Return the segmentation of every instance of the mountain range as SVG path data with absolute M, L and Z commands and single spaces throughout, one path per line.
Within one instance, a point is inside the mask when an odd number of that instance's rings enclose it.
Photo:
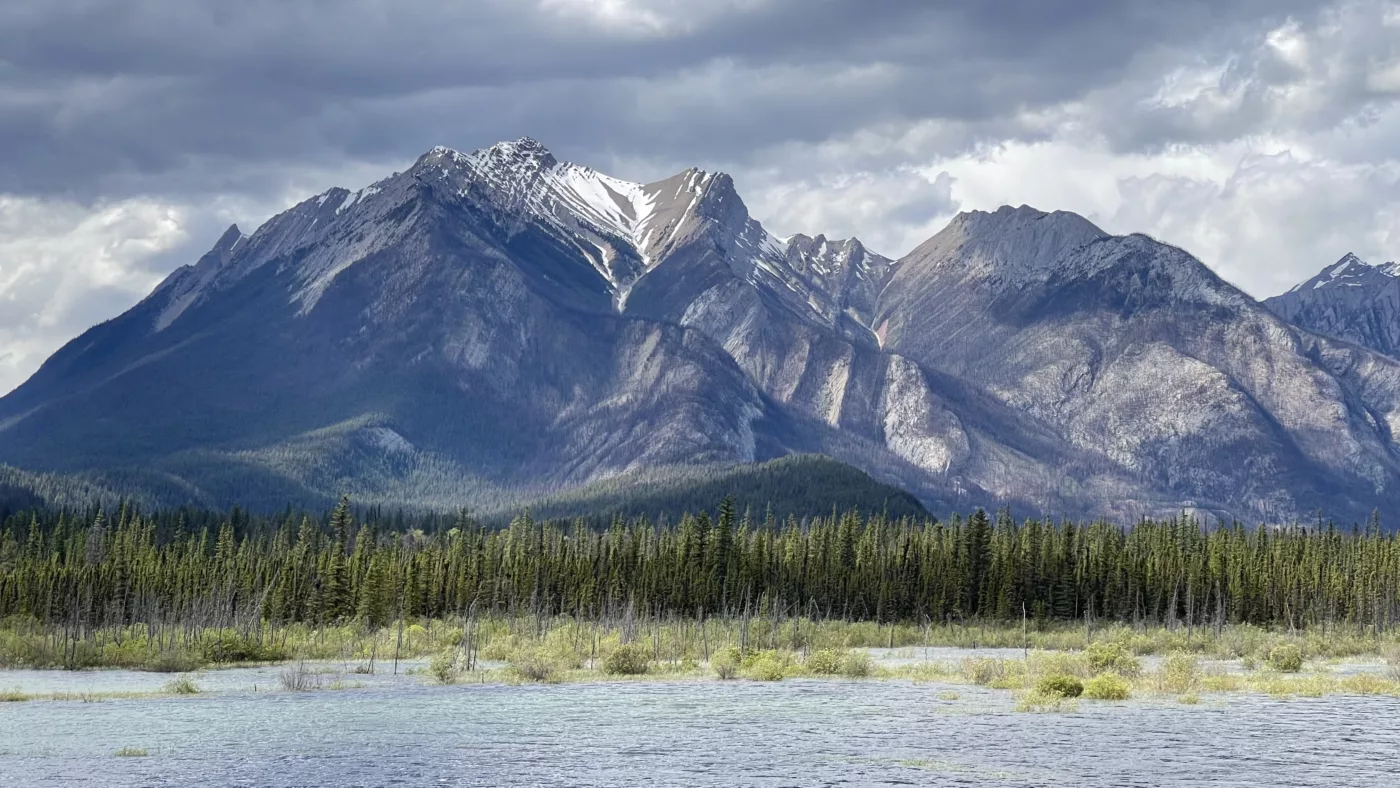
M 67 475 L 164 500 L 263 508 L 323 504 L 346 492 L 367 503 L 494 510 L 542 499 L 586 501 L 685 478 L 728 478 L 739 468 L 791 455 L 822 454 L 849 467 L 849 478 L 906 489 L 933 511 L 1004 505 L 1018 511 L 1126 519 L 1192 510 L 1271 523 L 1308 518 L 1315 511 L 1353 519 L 1400 502 L 1400 368 L 1393 274 L 1383 270 L 1347 291 L 1350 267 L 1263 304 L 1229 284 L 1188 253 L 1143 235 L 1111 236 L 1080 216 L 1025 207 L 965 213 L 902 259 L 883 258 L 855 239 L 773 235 L 749 214 L 730 176 L 692 169 L 647 185 L 622 181 L 556 158 L 538 142 L 522 138 L 466 154 L 435 147 L 408 169 L 358 191 L 332 188 L 275 216 L 249 235 L 232 226 L 203 258 L 176 271 L 134 308 L 70 341 L 0 404 L 0 461 L 35 473 Z

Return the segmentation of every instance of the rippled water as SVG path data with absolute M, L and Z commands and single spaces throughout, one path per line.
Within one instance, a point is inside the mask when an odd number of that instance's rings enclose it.
M 1400 786 L 1400 699 L 1340 696 L 1282 701 L 1247 695 L 1212 698 L 1193 708 L 1167 702 L 1083 703 L 1074 714 L 1017 714 L 1008 694 L 974 687 L 887 681 L 787 681 L 776 683 L 690 681 L 532 686 L 425 686 L 412 676 L 349 676 L 366 684 L 360 689 L 295 694 L 271 691 L 278 669 L 209 672 L 198 680 L 204 689 L 231 688 L 192 697 L 81 702 L 45 701 L 0 704 L 0 785 L 9 786 L 658 786 L 961 785 L 1040 786 Z M 108 685 L 168 678 L 116 671 L 87 674 L 46 673 L 49 682 L 91 682 Z M 27 686 L 28 673 L 0 671 L 0 687 Z M 122 747 L 146 748 L 149 758 L 115 757 Z

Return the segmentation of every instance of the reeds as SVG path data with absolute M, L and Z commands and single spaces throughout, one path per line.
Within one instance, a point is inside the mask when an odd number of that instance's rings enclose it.
M 177 695 L 192 695 L 199 694 L 201 690 L 190 676 L 180 676 L 166 683 L 162 688 L 165 693 Z

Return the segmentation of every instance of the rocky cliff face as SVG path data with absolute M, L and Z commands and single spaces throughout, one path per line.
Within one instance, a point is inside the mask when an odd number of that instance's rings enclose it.
M 1311 279 L 1298 285 L 1287 293 L 1264 300 L 1265 305 L 1285 320 L 1309 331 L 1343 340 L 1394 357 L 1400 356 L 1400 264 L 1369 265 L 1350 253 Z
M 1400 365 L 1384 356 L 1289 325 L 1184 252 L 1142 236 L 1110 237 L 1079 216 L 1023 208 L 968 213 L 900 261 L 880 257 L 854 239 L 776 238 L 751 217 L 728 176 L 691 170 L 651 184 L 626 183 L 556 157 L 524 138 L 468 154 L 434 148 L 407 171 L 355 192 L 333 188 L 273 218 L 249 236 L 233 227 L 201 261 L 175 272 L 140 305 L 74 340 L 0 405 L 0 460 L 41 471 L 100 470 L 133 486 L 158 485 L 206 504 L 320 502 L 349 491 L 364 500 L 429 506 L 502 505 L 672 469 L 751 462 L 794 452 L 819 451 L 912 491 L 937 508 L 1008 504 L 1027 512 L 1130 517 L 1195 508 L 1270 522 L 1302 517 L 1317 508 L 1347 518 L 1396 501 L 1400 475 L 1393 429 L 1400 396 Z

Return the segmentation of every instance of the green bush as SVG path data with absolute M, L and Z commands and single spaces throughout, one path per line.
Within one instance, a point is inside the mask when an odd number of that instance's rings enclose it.
M 1065 698 L 1078 698 L 1084 691 L 1084 684 L 1076 677 L 1064 675 L 1051 675 L 1043 678 L 1036 684 L 1036 692 L 1042 696 Z
M 841 658 L 838 670 L 841 675 L 850 678 L 862 678 L 870 676 L 874 670 L 874 664 L 868 652 L 862 650 L 849 652 Z
M 744 659 L 740 669 L 740 675 L 750 680 L 772 682 L 781 680 L 787 676 L 791 667 L 790 659 L 786 655 L 770 650 L 755 653 Z
M 460 679 L 461 669 L 460 651 L 454 648 L 439 653 L 433 656 L 429 664 L 429 673 L 441 684 L 448 685 L 456 683 Z
M 730 646 L 716 652 L 711 656 L 710 665 L 716 676 L 722 680 L 729 680 L 735 678 L 738 674 L 743 658 L 741 653 L 737 647 Z
M 602 667 L 604 673 L 611 675 L 642 675 L 648 672 L 650 659 L 645 649 L 635 644 L 621 645 L 607 656 Z
M 1190 654 L 1178 653 L 1167 657 L 1163 662 L 1157 678 L 1159 686 L 1162 690 L 1178 694 L 1185 693 L 1195 689 L 1199 686 L 1201 678 L 1201 670 L 1198 658 Z
M 1110 672 L 1129 677 L 1138 675 L 1141 670 L 1140 662 L 1132 655 L 1124 643 L 1116 641 L 1099 641 L 1090 644 L 1083 650 L 1083 656 L 1092 670 L 1098 674 Z
M 182 673 L 195 671 L 207 664 L 206 660 L 188 652 L 178 651 L 166 651 L 158 654 L 143 665 L 144 669 L 154 672 L 167 673 Z
M 508 670 L 511 675 L 522 681 L 545 683 L 556 683 L 561 679 L 562 669 L 558 662 L 549 655 L 541 650 L 532 650 L 517 654 L 508 664 Z
M 969 658 L 964 659 L 962 665 L 962 673 L 967 679 L 980 686 L 987 686 L 1005 678 L 1007 674 L 1007 664 L 1005 660 L 990 658 Z
M 202 659 L 207 663 L 264 662 L 274 662 L 287 660 L 289 656 L 281 647 L 268 643 L 260 643 L 250 637 L 246 637 L 231 629 L 207 631 L 201 635 L 199 647 Z
M 1130 697 L 1131 689 L 1129 682 L 1117 673 L 1105 672 L 1085 682 L 1083 686 L 1083 697 L 1095 700 L 1126 700 Z
M 844 653 L 835 649 L 823 649 L 812 652 L 805 662 L 806 669 L 811 673 L 818 675 L 834 675 L 840 672 Z
M 1267 662 L 1270 668 L 1280 672 L 1295 673 L 1301 670 L 1303 663 L 1303 658 L 1301 650 L 1296 644 L 1280 644 L 1272 648 L 1269 652 Z

